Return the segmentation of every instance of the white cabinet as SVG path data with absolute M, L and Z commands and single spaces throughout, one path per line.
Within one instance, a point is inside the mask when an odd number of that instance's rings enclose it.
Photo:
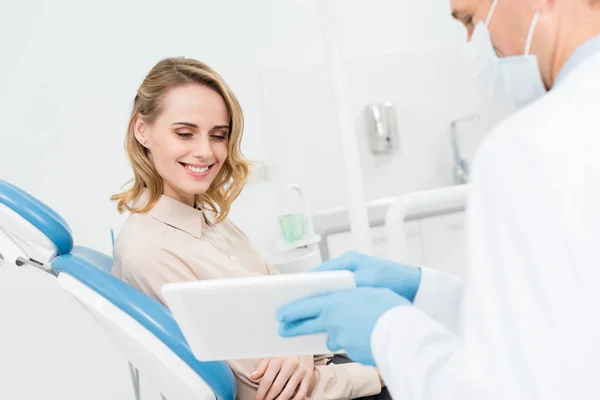
M 424 256 L 424 265 L 460 276 L 464 276 L 466 260 L 466 251 L 464 225 L 464 213 L 460 212 L 427 218 L 420 220 L 421 228 L 421 238 Z
M 406 223 L 405 228 L 407 241 L 408 259 L 401 261 L 409 265 L 419 266 L 424 264 L 424 254 L 422 244 L 421 220 L 414 220 Z M 390 243 L 389 245 L 387 234 L 387 229 L 382 226 L 381 233 L 385 239 L 385 246 L 386 248 L 385 253 L 386 257 L 390 257 L 389 250 Z
M 445 271 L 460 276 L 464 276 L 465 264 L 464 212 L 455 213 L 413 220 L 406 223 L 408 254 L 407 264 L 415 266 L 425 266 Z M 327 235 L 327 244 L 329 252 L 329 258 L 334 258 L 353 250 L 351 232 L 344 232 Z M 378 257 L 389 258 L 389 247 L 386 226 L 371 227 L 372 247 L 372 254 Z
M 351 232 L 341 232 L 327 235 L 326 239 L 328 250 L 328 258 L 330 259 L 339 257 L 345 253 L 353 250 Z
M 422 265 L 423 261 L 423 254 L 420 235 L 420 221 L 412 221 L 407 224 L 407 231 L 409 258 L 406 262 L 412 265 Z M 352 237 L 350 232 L 340 232 L 342 233 L 331 234 L 327 236 L 327 243 L 329 254 L 329 258 L 334 258 L 340 256 L 349 251 L 353 251 Z M 372 249 L 372 254 L 378 257 L 389 258 L 387 231 L 385 226 L 371 227 Z

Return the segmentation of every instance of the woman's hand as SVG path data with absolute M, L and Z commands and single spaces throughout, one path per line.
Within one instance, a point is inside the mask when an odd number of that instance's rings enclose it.
M 260 380 L 259 387 L 254 400 L 291 400 L 302 400 L 306 398 L 311 384 L 314 373 L 314 361 L 313 357 L 303 356 L 305 357 L 271 358 L 263 358 L 256 369 L 258 370 L 251 375 L 251 379 L 256 381 Z

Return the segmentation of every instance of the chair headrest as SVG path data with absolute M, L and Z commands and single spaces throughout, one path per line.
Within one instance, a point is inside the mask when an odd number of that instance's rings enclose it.
M 71 230 L 66 221 L 52 209 L 25 191 L 5 181 L 0 180 L 0 203 L 9 208 L 21 216 L 45 235 L 54 243 L 57 248 L 58 254 L 67 254 L 73 249 L 73 238 Z
M 177 355 L 211 387 L 217 400 L 230 400 L 236 398 L 236 383 L 232 371 L 225 362 L 201 362 L 195 358 L 178 325 L 167 308 L 158 302 L 112 275 L 96 267 L 85 260 L 73 255 L 65 255 L 56 258 L 51 265 L 55 273 L 65 273 L 80 281 L 130 316 L 151 332 Z

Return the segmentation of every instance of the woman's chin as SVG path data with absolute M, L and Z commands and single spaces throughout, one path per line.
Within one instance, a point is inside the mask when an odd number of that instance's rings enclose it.
M 207 192 L 210 186 L 210 182 L 202 182 L 202 184 L 198 184 L 198 182 L 194 183 L 196 184 L 190 185 L 186 185 L 186 186 L 182 191 L 188 195 L 191 196 L 201 195 Z

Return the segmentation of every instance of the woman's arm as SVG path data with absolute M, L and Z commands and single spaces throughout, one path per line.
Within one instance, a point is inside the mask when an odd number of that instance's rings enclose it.
M 351 399 L 375 395 L 379 394 L 382 389 L 382 383 L 379 372 L 376 368 L 357 363 L 351 362 L 350 363 L 338 364 L 317 365 L 315 368 L 315 384 L 313 389 L 310 394 L 310 399 Z
M 382 388 L 380 375 L 376 368 L 352 362 L 345 364 L 327 364 L 326 360 L 315 362 L 313 375 L 306 399 L 311 400 L 343 400 L 379 394 Z M 238 396 L 240 400 L 253 400 L 258 393 L 260 381 L 251 378 L 261 360 L 238 360 L 228 362 L 236 377 L 238 390 Z

